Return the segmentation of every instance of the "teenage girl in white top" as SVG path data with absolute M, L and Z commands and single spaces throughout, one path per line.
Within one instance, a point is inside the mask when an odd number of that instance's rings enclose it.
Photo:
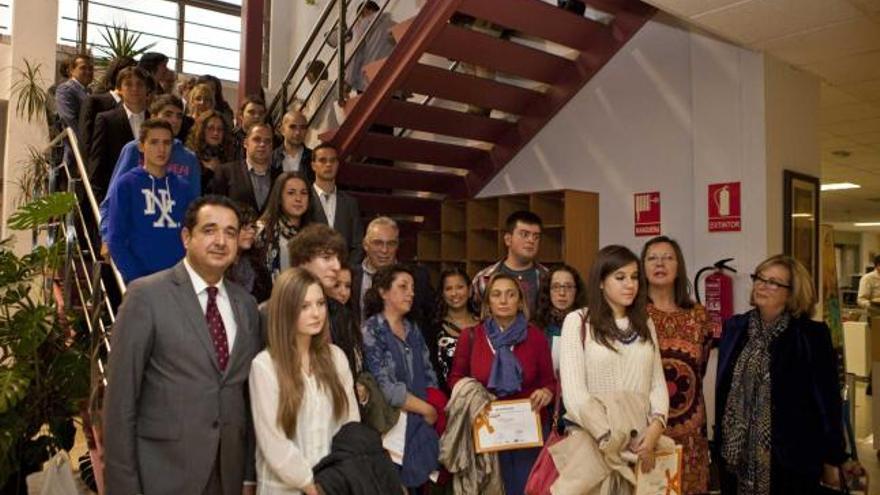
M 600 250 L 592 266 L 587 284 L 588 307 L 570 313 L 564 321 L 561 336 L 560 375 L 567 418 L 580 425 L 596 424 L 578 416 L 593 393 L 631 391 L 646 395 L 649 401 L 649 414 L 645 421 L 647 425 L 637 442 L 633 442 L 631 449 L 641 460 L 642 468 L 647 471 L 653 468 L 655 445 L 664 431 L 669 403 L 668 393 L 655 332 L 645 308 L 645 299 L 639 289 L 639 258 L 626 247 L 613 245 Z M 588 431 L 600 445 L 609 431 Z M 584 344 L 581 341 L 581 330 L 584 317 L 586 321 Z
M 267 349 L 258 354 L 253 362 L 249 381 L 251 402 L 257 441 L 256 462 L 259 495 L 318 494 L 311 470 L 330 450 L 332 437 L 346 422 L 359 421 L 357 403 L 353 395 L 353 381 L 345 355 L 339 348 L 330 343 L 326 299 L 318 279 L 302 268 L 285 270 L 277 279 L 269 302 L 268 341 Z

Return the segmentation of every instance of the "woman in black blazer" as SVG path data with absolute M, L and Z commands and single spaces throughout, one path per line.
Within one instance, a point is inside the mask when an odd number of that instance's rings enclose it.
M 802 264 L 789 256 L 777 255 L 762 262 L 752 275 L 753 287 L 750 301 L 754 309 L 725 321 L 720 347 L 716 396 L 715 454 L 720 467 L 723 494 L 755 495 L 774 494 L 809 494 L 817 492 L 821 483 L 837 484 L 840 478 L 838 469 L 846 460 L 842 423 L 842 403 L 835 356 L 828 327 L 824 323 L 811 320 L 816 300 L 812 279 Z

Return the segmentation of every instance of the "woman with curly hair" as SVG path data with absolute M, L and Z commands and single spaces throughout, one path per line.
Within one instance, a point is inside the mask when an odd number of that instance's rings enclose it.
M 219 165 L 232 159 L 231 146 L 231 131 L 222 116 L 216 110 L 208 110 L 198 116 L 193 128 L 189 134 L 186 143 L 186 147 L 193 151 L 197 156 L 201 165 L 202 175 L 203 194 L 206 193 L 205 189 L 210 183 L 216 169 Z

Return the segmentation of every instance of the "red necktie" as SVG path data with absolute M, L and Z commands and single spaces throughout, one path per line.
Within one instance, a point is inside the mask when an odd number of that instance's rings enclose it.
M 218 292 L 218 288 L 214 286 L 207 287 L 208 299 L 206 310 L 206 317 L 207 325 L 217 354 L 220 371 L 225 371 L 229 357 L 229 353 L 227 337 L 225 328 L 216 300 Z

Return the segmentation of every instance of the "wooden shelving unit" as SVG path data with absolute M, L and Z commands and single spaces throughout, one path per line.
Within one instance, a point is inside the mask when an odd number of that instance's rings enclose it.
M 428 267 L 436 284 L 442 270 L 455 266 L 462 266 L 471 277 L 481 269 L 502 258 L 507 253 L 504 241 L 504 222 L 510 213 L 524 209 L 532 211 L 541 217 L 544 225 L 538 260 L 547 266 L 566 263 L 574 267 L 585 277 L 598 249 L 598 194 L 571 190 L 559 190 L 463 200 L 447 200 L 442 203 L 440 231 L 420 231 L 417 238 L 417 259 Z

